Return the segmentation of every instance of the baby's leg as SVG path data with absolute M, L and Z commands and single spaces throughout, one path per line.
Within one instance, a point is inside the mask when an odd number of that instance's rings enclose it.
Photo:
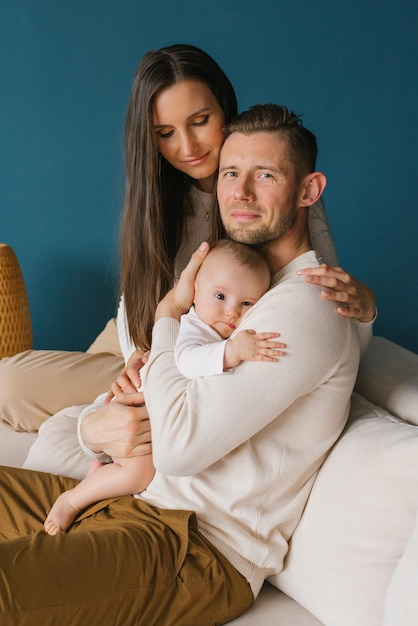
M 95 472 L 96 470 L 104 465 L 105 464 L 101 462 L 96 460 L 92 460 L 90 464 L 87 472 L 87 476 L 88 476 Z
M 152 479 L 155 472 L 150 455 L 121 459 L 116 462 L 103 465 L 97 468 L 73 488 L 61 494 L 57 499 L 51 509 L 44 524 L 46 532 L 51 535 L 66 531 L 74 520 L 77 514 L 88 506 L 101 500 L 137 493 L 144 490 Z
M 44 523 L 44 528 L 49 535 L 56 535 L 57 533 L 66 531 L 74 520 L 81 509 L 75 507 L 72 503 L 72 499 L 71 494 L 73 490 L 69 490 L 61 494 L 54 503 Z

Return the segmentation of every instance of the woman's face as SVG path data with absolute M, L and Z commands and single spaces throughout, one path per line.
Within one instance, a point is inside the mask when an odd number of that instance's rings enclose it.
M 220 149 L 223 142 L 223 135 L 222 128 L 225 121 L 223 111 L 216 98 L 206 83 L 195 80 L 183 80 L 157 94 L 154 101 L 154 125 L 158 148 L 163 157 L 174 167 L 199 182 L 199 186 L 205 191 L 212 191 L 214 175 L 218 167 Z

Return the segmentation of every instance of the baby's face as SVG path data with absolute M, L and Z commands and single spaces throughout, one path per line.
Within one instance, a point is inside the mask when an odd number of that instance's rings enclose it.
M 223 253 L 219 251 L 215 254 L 209 254 L 197 275 L 194 302 L 196 312 L 200 319 L 210 326 L 224 339 L 228 338 L 240 323 L 244 315 L 260 298 L 264 294 L 268 287 L 265 280 L 260 279 L 260 273 L 239 264 Z

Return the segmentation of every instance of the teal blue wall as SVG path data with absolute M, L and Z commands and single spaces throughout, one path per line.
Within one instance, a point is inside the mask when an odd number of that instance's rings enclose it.
M 416 189 L 418 178 L 418 3 L 414 0 L 294 0 L 288 3 L 277 0 L 199 3 L 183 0 L 16 0 L 0 3 L 0 241 L 11 244 L 19 257 L 28 292 L 34 327 L 34 347 L 84 350 L 114 311 L 118 260 L 118 223 L 123 194 L 123 123 L 132 77 L 140 57 L 149 49 L 178 42 L 194 43 L 210 52 L 228 73 L 237 91 L 240 109 L 257 102 L 276 101 L 304 114 L 305 124 L 318 135 L 320 152 L 319 166 L 328 176 L 325 201 L 343 267 L 373 287 L 378 297 L 379 315 L 374 331 L 418 352 L 417 236 L 418 232 Z

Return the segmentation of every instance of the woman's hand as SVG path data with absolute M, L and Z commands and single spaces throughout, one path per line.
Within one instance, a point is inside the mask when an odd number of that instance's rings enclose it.
M 163 317 L 170 317 L 179 320 L 182 315 L 188 312 L 193 303 L 195 288 L 195 280 L 200 267 L 207 255 L 210 248 L 208 242 L 203 242 L 193 254 L 188 264 L 181 273 L 180 277 L 175 287 L 170 290 L 157 306 L 155 317 L 155 321 Z
M 148 353 L 144 354 L 140 351 L 136 350 L 130 357 L 127 362 L 126 366 L 122 371 L 119 377 L 111 384 L 111 388 L 106 397 L 104 402 L 107 404 L 115 397 L 125 393 L 133 393 L 139 390 L 141 386 L 141 381 L 139 371 L 143 366 L 147 359 Z
M 376 306 L 375 296 L 372 290 L 367 286 L 356 279 L 339 267 L 333 267 L 323 264 L 318 267 L 304 269 L 297 272 L 298 275 L 304 276 L 306 282 L 313 284 L 319 285 L 325 288 L 321 294 L 324 299 L 334 301 L 339 304 L 337 310 L 340 315 L 347 317 L 352 317 L 357 319 L 361 322 L 368 322 L 373 320 L 375 316 Z
M 147 410 L 144 404 L 144 397 L 142 392 L 128 393 L 121 394 L 109 404 L 86 416 L 81 425 L 81 435 L 86 446 L 96 453 L 105 453 L 112 457 L 118 457 L 123 458 L 151 454 L 151 429 Z

